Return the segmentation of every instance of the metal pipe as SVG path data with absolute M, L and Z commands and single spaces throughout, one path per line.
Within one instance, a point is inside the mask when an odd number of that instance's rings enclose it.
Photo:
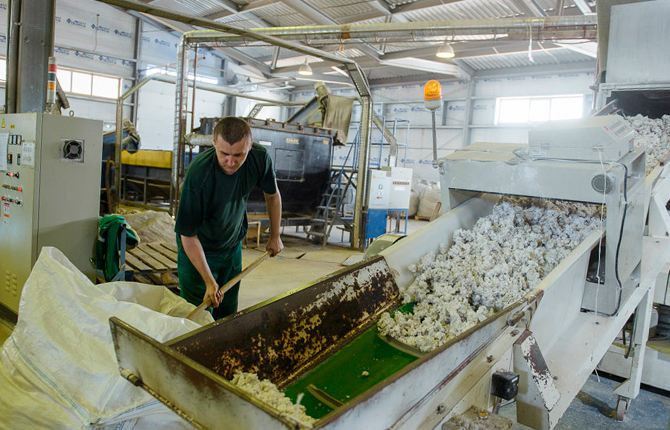
M 196 92 L 197 85 L 192 85 L 192 96 L 191 119 L 191 130 L 195 129 L 194 128 L 195 114 Z M 197 83 L 197 76 L 198 54 L 198 46 L 196 43 L 195 49 L 193 70 L 193 81 Z
M 367 205 L 369 190 L 367 181 L 369 165 L 370 141 L 371 128 L 373 113 L 373 105 L 371 101 L 371 97 L 362 97 L 362 105 L 359 153 L 358 161 L 357 184 L 354 213 L 353 232 L 350 239 L 352 248 L 363 248 L 364 244 L 365 228 L 365 219 L 364 208 L 367 213 Z
M 244 98 L 257 101 L 269 103 L 274 105 L 291 106 L 301 106 L 305 103 L 275 100 L 267 98 L 230 90 L 210 84 L 199 82 L 196 83 L 198 89 L 214 92 L 230 96 Z M 177 78 L 168 75 L 158 74 L 154 74 L 143 79 L 146 80 L 154 80 L 162 82 L 174 84 L 177 82 Z M 189 80 L 187 84 L 190 88 L 194 85 L 193 81 Z
M 187 53 L 184 42 L 184 37 L 181 36 L 178 46 L 178 53 L 175 108 L 175 130 L 173 138 L 173 162 L 171 186 L 171 194 L 173 197 L 170 203 L 170 213 L 176 216 L 179 200 L 179 188 L 182 165 L 182 159 L 183 145 L 182 138 L 184 134 L 185 122 L 186 93 L 187 87 L 185 83 L 187 72 L 188 61 L 186 59 Z
M 279 56 L 279 53 L 281 48 L 278 46 L 276 46 L 274 50 L 273 55 L 272 61 L 270 67 L 270 69 L 274 71 L 274 70 L 276 67 Z
M 303 40 L 307 37 L 313 40 L 334 38 L 340 41 L 352 39 L 364 39 L 372 37 L 376 39 L 398 37 L 442 37 L 446 34 L 457 36 L 488 35 L 495 34 L 501 35 L 512 33 L 521 38 L 528 38 L 528 33 L 532 32 L 539 35 L 559 30 L 597 30 L 597 18 L 593 15 L 488 19 L 427 21 L 348 25 L 328 25 L 285 27 L 253 28 L 247 31 L 266 36 L 278 37 L 285 41 L 296 40 Z M 220 41 L 235 42 L 241 42 L 246 40 L 245 35 L 238 32 L 231 32 Z
M 142 37 L 141 37 L 143 30 L 143 20 L 138 19 L 136 23 L 136 33 L 134 51 L 134 59 L 133 74 L 136 81 L 139 77 L 139 60 L 142 55 L 142 42 L 141 44 Z M 137 106 L 139 106 L 139 94 L 136 94 L 133 98 L 133 107 L 131 108 L 132 114 L 131 116 L 133 124 L 137 124 L 138 109 Z
M 18 73 L 19 57 L 19 47 L 20 41 L 19 36 L 20 28 L 19 24 L 21 7 L 22 0 L 10 0 L 7 15 L 7 57 L 6 65 L 7 69 L 6 73 L 7 77 L 6 83 L 5 106 L 6 113 L 17 113 L 17 108 Z
M 438 167 L 437 156 L 437 149 L 436 126 L 436 114 L 435 109 L 431 109 L 432 127 L 433 152 L 433 168 L 437 168 Z

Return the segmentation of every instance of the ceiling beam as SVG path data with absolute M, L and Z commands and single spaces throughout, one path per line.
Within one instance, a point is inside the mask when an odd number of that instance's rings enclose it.
M 320 25 L 340 25 L 338 23 L 302 0 L 281 0 L 281 2 L 291 7 L 299 13 Z M 370 45 L 365 43 L 356 44 L 356 48 L 367 55 L 373 58 L 378 58 L 380 53 L 379 51 Z
M 525 11 L 528 16 L 536 16 L 534 17 L 548 16 L 542 7 L 534 0 L 513 0 L 514 3 L 523 10 Z
M 266 76 L 274 76 L 273 72 L 268 65 L 253 58 L 243 53 L 236 48 L 211 48 L 241 63 L 247 64 L 257 69 Z M 148 19 L 152 24 L 157 23 L 164 27 L 172 30 L 181 35 L 182 34 L 196 29 L 190 25 L 154 16 L 148 16 L 142 13 L 140 13 L 143 19 Z
M 586 0 L 573 0 L 573 2 L 577 7 L 584 15 L 593 14 L 593 12 L 590 7 L 587 3 Z
M 414 2 L 397 5 L 394 10 L 393 14 L 400 14 L 415 11 L 421 10 L 434 7 L 446 5 L 460 2 L 465 0 L 418 0 Z
M 258 5 L 257 7 L 249 7 L 250 4 L 243 5 L 239 5 L 229 0 L 218 0 L 224 8 L 223 10 L 206 15 L 202 18 L 215 21 L 222 18 L 233 15 L 242 15 L 250 12 L 263 6 Z M 253 20 L 260 22 L 262 25 L 270 27 L 274 25 L 264 20 L 253 14 Z M 265 6 L 273 3 L 262 0 Z

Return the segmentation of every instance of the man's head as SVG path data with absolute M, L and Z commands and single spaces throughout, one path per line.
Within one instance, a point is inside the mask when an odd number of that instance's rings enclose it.
M 247 122 L 242 119 L 235 117 L 225 117 L 218 122 L 213 132 L 213 142 L 219 166 L 226 174 L 230 175 L 236 172 L 242 165 L 245 161 L 252 145 L 251 130 Z

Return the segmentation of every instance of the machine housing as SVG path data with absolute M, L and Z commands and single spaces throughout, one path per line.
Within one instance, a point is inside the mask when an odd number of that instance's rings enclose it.
M 61 250 L 77 268 L 92 279 L 96 274 L 90 260 L 97 231 L 99 203 L 102 144 L 102 121 L 35 113 L 0 115 L 0 151 L 7 163 L 0 163 L 2 218 L 0 225 L 0 272 L 2 279 L 0 290 L 0 303 L 14 312 L 18 313 L 21 290 L 43 246 L 53 246 Z

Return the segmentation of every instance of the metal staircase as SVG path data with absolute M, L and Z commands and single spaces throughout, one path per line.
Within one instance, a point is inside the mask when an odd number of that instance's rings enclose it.
M 348 160 L 351 155 L 353 148 L 358 145 L 351 145 L 348 152 L 346 159 L 342 167 L 331 170 L 331 176 L 329 180 L 325 191 L 322 195 L 321 201 L 316 213 L 306 231 L 308 238 L 321 241 L 322 247 L 326 246 L 330 234 L 334 225 L 342 225 L 344 231 L 352 232 L 353 213 L 346 213 L 345 208 L 345 198 L 350 188 L 356 189 L 356 170 L 346 166 Z

